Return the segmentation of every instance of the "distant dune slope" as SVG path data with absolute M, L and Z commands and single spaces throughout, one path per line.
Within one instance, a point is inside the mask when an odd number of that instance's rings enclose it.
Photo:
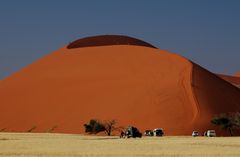
M 239 88 L 240 88 L 240 77 L 234 76 L 225 75 L 221 74 L 217 74 L 218 76 L 225 80 L 229 82 L 235 86 Z
M 234 76 L 240 77 L 240 71 L 238 72 L 236 72 Z
M 84 133 L 83 124 L 94 118 L 102 120 L 109 120 L 113 119 L 117 120 L 119 126 L 135 125 L 142 130 L 163 127 L 167 135 L 187 135 L 191 134 L 192 130 L 198 130 L 202 132 L 213 127 L 210 123 L 211 117 L 219 113 L 236 111 L 240 111 L 240 91 L 234 86 L 186 59 L 178 55 L 165 51 L 153 48 L 143 46 L 123 45 L 114 45 L 110 46 L 101 46 L 78 48 L 71 49 L 65 48 L 60 49 L 39 60 L 0 82 L 0 130 L 4 128 L 7 131 L 26 131 L 36 126 L 33 132 L 44 132 L 52 128 L 56 128 L 54 132 L 75 133 Z

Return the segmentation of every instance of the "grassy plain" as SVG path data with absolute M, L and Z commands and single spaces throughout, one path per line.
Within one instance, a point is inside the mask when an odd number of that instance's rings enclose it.
M 214 138 L 200 137 L 192 138 L 194 137 L 169 136 L 157 138 L 158 137 L 144 137 L 140 139 L 120 139 L 115 136 L 110 137 L 104 136 L 89 136 L 65 134 L 45 133 L 0 133 L 0 157 L 97 157 L 101 156 L 108 157 L 127 156 L 150 157 L 222 157 L 240 157 L 240 137 L 218 137 Z

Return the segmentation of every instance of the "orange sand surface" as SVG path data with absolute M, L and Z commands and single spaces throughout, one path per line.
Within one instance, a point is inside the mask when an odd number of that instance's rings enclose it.
M 240 70 L 239 72 L 235 73 L 234 77 L 235 76 L 240 77 Z
M 166 135 L 190 135 L 193 129 L 201 132 L 211 129 L 216 129 L 210 122 L 211 118 L 216 114 L 230 112 L 240 111 L 240 90 L 231 84 L 212 73 L 184 58 L 178 55 L 162 50 L 148 47 L 128 45 L 115 45 L 111 46 L 100 46 L 69 49 L 66 47 L 60 49 L 26 67 L 0 82 L 0 130 L 5 127 L 7 131 L 26 131 L 36 125 L 36 129 L 32 132 L 43 132 L 57 125 L 55 132 L 68 133 L 83 133 L 84 129 L 83 124 L 88 122 L 91 119 L 109 120 L 113 119 L 117 120 L 119 126 L 124 126 L 133 125 L 137 127 L 142 131 L 159 127 L 164 128 Z M 219 134 L 224 134 L 224 131 L 217 130 Z

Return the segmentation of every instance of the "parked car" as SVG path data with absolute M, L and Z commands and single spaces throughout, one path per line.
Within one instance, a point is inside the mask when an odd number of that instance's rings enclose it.
M 130 138 L 131 137 L 136 138 L 137 137 L 141 138 L 142 136 L 142 134 L 136 127 L 130 126 L 126 128 L 124 135 L 124 137 Z
M 151 130 L 146 130 L 144 133 L 145 136 L 153 136 L 153 131 Z
M 153 135 L 156 136 L 163 136 L 164 134 L 164 132 L 162 128 L 157 128 L 153 130 Z
M 199 136 L 199 132 L 197 131 L 193 131 L 192 134 L 193 137 L 195 137 Z
M 208 130 L 207 133 L 207 137 L 216 137 L 216 133 L 215 130 Z

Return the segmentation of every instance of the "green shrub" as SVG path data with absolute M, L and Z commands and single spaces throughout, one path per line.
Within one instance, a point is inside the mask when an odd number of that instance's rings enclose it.
M 228 130 L 231 136 L 233 136 L 233 130 L 235 129 L 239 129 L 240 127 L 240 113 L 238 112 L 234 113 L 227 113 L 229 114 L 224 113 L 217 115 L 216 116 L 212 118 L 211 123 L 217 125 L 218 127 L 219 125 L 221 129 Z

